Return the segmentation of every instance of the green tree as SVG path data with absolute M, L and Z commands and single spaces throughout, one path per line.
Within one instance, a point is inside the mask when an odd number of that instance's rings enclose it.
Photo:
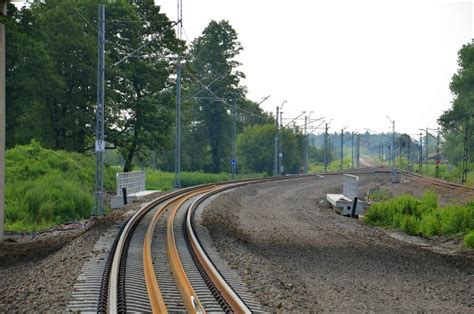
M 458 148 L 463 146 L 463 136 L 467 122 L 471 131 L 474 126 L 471 118 L 474 113 L 474 46 L 471 42 L 463 46 L 458 53 L 458 61 L 459 69 L 453 76 L 450 84 L 450 88 L 454 96 L 451 108 L 447 110 L 439 117 L 438 121 L 442 127 L 446 137 L 445 155 L 452 162 L 458 162 L 462 160 L 462 151 Z M 471 154 L 470 158 L 474 157 L 472 153 L 473 144 L 473 140 L 471 135 L 469 145 Z
M 83 152 L 93 148 L 95 127 L 97 51 L 97 10 L 100 0 L 47 0 L 33 2 L 30 6 L 19 11 L 10 6 L 7 49 L 7 116 L 8 146 L 28 142 L 34 137 L 47 147 Z M 145 0 L 135 3 L 123 0 L 106 3 L 106 140 L 119 148 L 125 159 L 125 171 L 131 170 L 135 153 L 143 154 L 147 151 L 169 145 L 169 135 L 173 120 L 174 94 L 174 80 L 170 77 L 174 73 L 176 53 L 184 51 L 184 43 L 177 40 L 170 21 L 151 0 Z M 137 52 L 130 58 L 117 65 L 115 64 L 133 51 Z
M 117 91 L 117 95 L 109 100 L 112 110 L 109 114 L 108 126 L 110 135 L 106 140 L 118 145 L 125 159 L 124 171 L 130 171 L 133 166 L 134 157 L 138 151 L 142 155 L 149 151 L 161 146 L 170 146 L 169 135 L 173 123 L 174 111 L 174 81 L 171 76 L 174 72 L 176 66 L 174 60 L 176 55 L 184 50 L 184 43 L 177 40 L 170 20 L 161 12 L 160 7 L 155 5 L 153 0 L 143 0 L 134 5 L 130 5 L 124 2 L 109 9 L 109 14 L 115 15 L 127 23 L 116 22 L 108 33 L 108 38 L 115 44 L 109 48 L 110 59 L 116 63 L 122 60 L 131 51 L 135 51 L 140 48 L 139 52 L 117 65 L 113 64 L 109 66 L 113 75 L 109 80 L 110 88 Z
M 304 136 L 300 129 L 285 128 L 280 129 L 281 135 L 282 146 L 283 160 L 283 167 L 285 173 L 298 173 L 302 171 L 304 162 Z
M 274 124 L 266 124 L 264 125 L 256 125 L 248 127 L 239 136 L 237 142 L 237 151 L 239 166 L 244 172 L 265 172 L 269 175 L 273 173 L 274 163 L 274 155 L 276 128 Z M 302 169 L 303 164 L 304 142 L 304 135 L 298 130 L 283 128 L 280 131 L 280 137 L 282 145 L 283 163 L 284 173 L 299 173 Z
M 274 141 L 276 130 L 276 126 L 272 124 L 267 124 L 263 125 L 257 125 L 246 128 L 243 133 L 240 134 L 237 141 L 237 148 L 238 164 L 240 169 L 245 172 L 265 172 L 270 175 L 273 173 L 274 155 Z
M 210 171 L 219 172 L 228 168 L 230 158 L 231 128 L 231 119 L 228 105 L 232 103 L 235 96 L 239 100 L 244 93 L 244 89 L 239 86 L 240 78 L 245 76 L 235 68 L 240 64 L 234 59 L 243 48 L 237 38 L 237 34 L 228 21 L 211 21 L 201 36 L 194 40 L 191 51 L 192 66 L 196 74 L 191 74 L 196 83 L 189 93 L 199 95 L 200 99 L 196 101 L 194 111 L 195 115 L 193 124 L 205 131 L 205 136 L 200 138 L 202 147 L 210 146 L 212 164 Z M 202 88 L 209 85 L 209 88 Z

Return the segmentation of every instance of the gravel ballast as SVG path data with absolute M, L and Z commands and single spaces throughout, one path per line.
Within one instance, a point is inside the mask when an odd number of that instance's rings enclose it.
M 472 312 L 474 308 L 474 252 L 463 252 L 459 239 L 443 241 L 444 246 L 435 245 L 440 239 L 423 239 L 405 236 L 400 233 L 370 227 L 357 220 L 337 215 L 325 200 L 325 193 L 340 193 L 342 181 L 341 176 L 331 175 L 326 178 L 312 177 L 248 185 L 214 197 L 203 213 L 203 223 L 209 230 L 215 247 L 221 255 L 241 277 L 266 311 L 329 311 L 333 312 L 374 311 L 401 311 Z M 89 222 L 87 231 L 75 230 L 39 238 L 32 241 L 0 242 L 0 312 L 65 311 L 81 268 L 88 259 L 96 241 L 128 213 L 141 207 L 142 203 L 134 203 L 93 224 Z M 428 185 L 410 178 L 397 185 L 384 184 L 383 188 L 395 195 L 408 192 L 420 196 Z M 455 191 L 441 187 L 435 187 L 442 203 L 458 200 L 465 201 L 473 198 L 474 193 Z M 387 174 L 360 175 L 361 191 L 365 192 L 371 187 L 386 181 Z M 150 201 L 156 194 L 142 201 Z
M 337 215 L 325 200 L 326 193 L 341 193 L 341 176 L 333 176 L 325 178 L 312 177 L 251 185 L 233 190 L 216 197 L 204 213 L 204 225 L 209 229 L 215 245 L 221 255 L 240 275 L 267 311 L 411 311 L 415 310 L 438 311 L 472 311 L 474 307 L 474 261 L 471 254 L 443 254 L 391 237 L 388 232 L 368 226 L 360 221 Z M 424 186 L 412 180 L 393 187 L 395 195 L 409 191 L 420 196 Z M 381 182 L 387 178 L 385 174 L 372 175 L 361 175 L 361 190 L 366 191 L 376 182 Z M 449 199 L 449 195 L 440 195 L 440 199 Z M 440 187 L 438 193 L 444 194 Z
M 155 193 L 141 200 L 130 204 L 97 221 L 87 221 L 87 230 L 77 230 L 48 234 L 32 240 L 13 242 L 0 242 L 0 313 L 7 312 L 61 312 L 65 311 L 70 300 L 76 280 L 85 262 L 90 258 L 97 240 L 119 224 L 132 212 L 140 208 L 142 204 L 155 198 L 163 193 Z

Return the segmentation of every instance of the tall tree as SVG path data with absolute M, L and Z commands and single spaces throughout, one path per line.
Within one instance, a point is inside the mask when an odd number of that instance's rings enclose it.
M 201 97 L 196 104 L 196 119 L 205 131 L 208 144 L 210 148 L 212 163 L 211 170 L 218 173 L 228 166 L 230 160 L 231 126 L 230 110 L 229 106 L 233 101 L 235 96 L 238 100 L 244 93 L 244 89 L 239 86 L 240 79 L 245 76 L 236 69 L 239 65 L 235 58 L 243 48 L 237 38 L 237 34 L 228 21 L 211 21 L 203 32 L 202 36 L 198 37 L 193 43 L 191 51 L 192 65 L 195 70 L 195 87 L 191 92 Z M 209 88 L 202 88 L 209 85 Z
M 32 2 L 31 6 L 19 11 L 12 7 L 8 18 L 7 67 L 7 114 L 8 146 L 28 142 L 34 137 L 48 147 L 84 152 L 93 148 L 95 123 L 97 52 L 97 10 L 100 0 L 45 0 Z M 175 68 L 175 55 L 184 50 L 184 43 L 177 40 L 171 22 L 151 0 L 145 0 L 135 3 L 124 0 L 106 2 L 106 9 L 106 140 L 117 145 L 125 157 L 125 171 L 131 170 L 136 151 L 169 145 L 169 135 L 172 123 L 174 96 L 174 83 L 171 77 Z M 131 53 L 131 58 L 118 62 Z
M 446 147 L 463 147 L 463 134 L 467 124 L 471 131 L 474 126 L 471 118 L 474 114 L 474 43 L 464 44 L 458 53 L 458 61 L 459 69 L 453 76 L 450 84 L 450 88 L 454 96 L 451 108 L 447 110 L 439 117 L 438 121 L 442 127 L 445 133 L 445 137 L 447 142 Z M 454 162 L 462 160 L 462 153 L 460 149 L 456 149 L 449 152 L 446 156 L 450 157 L 450 161 Z M 469 146 L 473 148 L 473 139 L 471 135 Z M 459 155 L 453 155 L 454 151 L 459 152 Z M 473 150 L 470 149 L 471 153 L 470 160 L 473 155 Z
M 120 65 L 109 67 L 114 75 L 109 80 L 110 88 L 117 91 L 116 97 L 112 98 L 110 117 L 108 123 L 110 136 L 106 140 L 119 146 L 125 159 L 124 171 L 131 171 L 133 164 L 133 158 L 138 151 L 153 150 L 170 144 L 168 135 L 172 126 L 174 97 L 174 82 L 170 76 L 174 73 L 176 54 L 184 51 L 184 43 L 177 40 L 171 21 L 161 12 L 160 7 L 155 5 L 153 0 L 143 0 L 124 11 L 123 8 L 116 8 L 120 11 L 122 23 L 116 22 L 113 27 L 108 33 L 109 38 L 114 44 L 110 48 L 110 58 Z M 133 51 L 137 51 L 129 59 L 119 62 Z

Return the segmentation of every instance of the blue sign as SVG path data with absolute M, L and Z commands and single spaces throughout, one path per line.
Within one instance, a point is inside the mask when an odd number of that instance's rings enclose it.
M 234 159 L 232 160 L 231 161 L 231 165 L 236 165 L 237 163 L 238 162 Z

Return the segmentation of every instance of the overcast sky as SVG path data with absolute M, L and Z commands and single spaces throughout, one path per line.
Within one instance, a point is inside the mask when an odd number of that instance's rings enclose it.
M 244 49 L 238 59 L 242 64 L 241 69 L 248 77 L 242 82 L 248 89 L 248 98 L 257 101 L 268 95 L 272 96 L 261 106 L 267 111 L 275 112 L 275 107 L 286 100 L 283 117 L 294 117 L 303 111 L 313 111 L 312 117 L 325 117 L 332 120 L 331 131 L 336 131 L 347 125 L 347 130 L 363 132 L 367 129 L 387 132 L 391 126 L 387 116 L 396 121 L 396 131 L 417 134 L 419 128 L 437 127 L 436 120 L 442 112 L 451 106 L 452 96 L 449 87 L 450 78 L 457 69 L 457 51 L 473 37 L 473 6 L 471 1 L 375 0 L 302 1 L 264 0 L 203 0 L 197 1 L 183 0 L 183 24 L 187 39 L 191 41 L 200 35 L 210 20 L 228 20 L 237 32 Z M 176 20 L 176 0 L 154 0 L 172 20 Z

